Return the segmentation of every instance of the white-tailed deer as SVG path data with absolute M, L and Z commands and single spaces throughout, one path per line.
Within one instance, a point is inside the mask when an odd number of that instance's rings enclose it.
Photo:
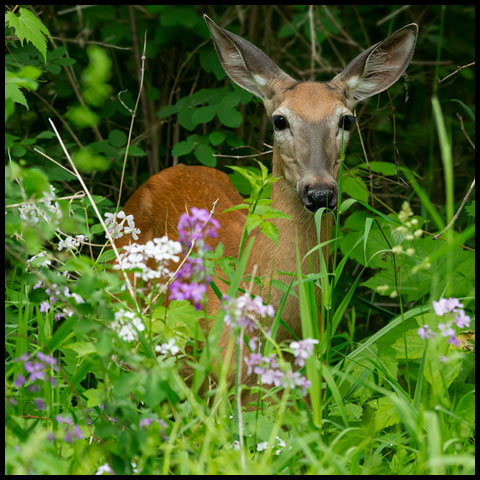
M 416 24 L 410 24 L 397 31 L 381 42 L 370 47 L 348 64 L 346 68 L 329 82 L 300 82 L 287 75 L 263 52 L 246 40 L 221 28 L 205 15 L 221 64 L 232 81 L 263 100 L 267 114 L 272 120 L 274 131 L 273 175 L 281 179 L 272 185 L 272 207 L 290 215 L 291 219 L 273 220 L 279 232 L 278 246 L 262 234 L 257 234 L 249 261 L 248 273 L 257 264 L 257 274 L 269 282 L 272 277 L 288 283 L 292 277 L 283 277 L 276 272 L 296 272 L 297 240 L 301 259 L 318 242 L 313 213 L 322 207 L 335 208 L 338 194 L 337 180 L 340 164 L 343 130 L 343 147 L 347 146 L 350 129 L 355 123 L 352 111 L 357 103 L 385 90 L 398 80 L 408 66 L 414 51 L 418 28 Z M 124 212 L 134 215 L 135 223 L 141 230 L 139 244 L 166 234 L 173 239 L 177 238 L 176 228 L 180 215 L 192 207 L 211 209 L 214 201 L 218 199 L 215 215 L 221 226 L 216 241 L 224 243 L 225 255 L 237 256 L 245 218 L 241 212 L 221 213 L 226 209 L 242 202 L 242 198 L 224 173 L 208 167 L 177 165 L 154 175 L 132 195 L 125 205 Z M 298 300 L 291 295 L 283 308 L 282 317 L 296 335 L 301 336 Z M 219 301 L 214 292 L 208 291 L 208 312 L 218 309 Z M 270 302 L 276 309 L 283 293 L 272 288 Z M 285 328 L 276 335 L 279 342 L 289 336 Z M 313 260 L 313 270 L 319 272 L 319 256 Z M 227 330 L 219 343 L 225 347 L 227 341 Z M 128 242 L 125 237 L 117 242 L 120 247 Z M 311 267 L 304 261 L 304 274 Z M 218 282 L 219 289 L 225 288 Z

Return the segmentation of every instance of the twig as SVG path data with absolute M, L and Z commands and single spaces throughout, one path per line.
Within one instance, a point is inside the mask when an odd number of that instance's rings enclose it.
M 77 178 L 89 199 L 94 210 L 103 228 L 115 254 L 118 260 L 119 258 L 119 253 L 114 241 L 91 195 L 82 177 L 78 171 L 66 148 L 60 135 L 59 134 L 53 121 L 50 118 L 48 119 L 61 146 Z M 139 311 L 139 307 L 136 301 L 136 298 L 131 283 L 120 262 L 118 262 L 126 282 L 127 287 L 136 307 L 136 310 Z
M 475 65 L 475 62 L 471 62 L 471 63 L 459 67 L 453 72 L 448 75 L 442 79 L 439 80 L 438 83 L 441 83 L 450 77 L 454 75 L 460 71 L 471 66 Z
M 131 141 L 133 126 L 139 102 L 141 97 L 141 93 L 143 88 L 144 75 L 145 69 L 144 67 L 146 58 L 145 55 L 147 39 L 147 32 L 145 32 L 144 41 L 143 51 L 141 59 L 141 70 L 139 91 L 137 97 L 134 109 L 131 113 L 132 116 L 129 130 L 127 144 L 123 163 L 118 197 L 117 201 L 116 212 L 117 213 L 119 209 L 124 179 L 127 158 Z
M 444 229 L 443 231 L 433 236 L 433 239 L 436 240 L 450 228 L 451 228 L 457 219 L 459 215 L 470 195 L 475 185 L 475 178 L 474 178 L 471 185 L 470 186 L 467 193 L 464 198 L 458 210 L 449 223 Z
M 73 176 L 75 177 L 76 176 L 75 173 L 64 166 L 60 164 L 60 163 L 53 159 L 43 152 L 38 149 L 39 148 L 34 147 L 33 150 L 46 158 L 69 173 Z
M 459 113 L 456 113 L 457 117 L 459 120 L 461 125 L 461 129 L 465 136 L 467 140 L 470 144 L 472 147 L 474 151 L 475 149 L 475 145 L 470 138 L 466 131 L 464 127 L 463 118 Z
M 411 7 L 411 5 L 403 5 L 403 6 L 391 13 L 381 19 L 376 22 L 376 25 L 379 26 L 386 22 L 403 11 Z

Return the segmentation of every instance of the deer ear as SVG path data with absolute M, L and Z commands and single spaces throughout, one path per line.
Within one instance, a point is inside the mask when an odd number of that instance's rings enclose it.
M 228 76 L 239 86 L 261 98 L 265 101 L 273 97 L 278 89 L 283 86 L 287 88 L 296 82 L 290 76 L 285 73 L 263 52 L 245 39 L 226 30 L 220 27 L 216 24 L 205 14 L 204 18 L 210 31 L 218 56 L 223 67 Z
M 337 75 L 332 81 L 344 88 L 347 102 L 351 108 L 357 103 L 385 90 L 397 81 L 404 72 L 411 60 L 415 47 L 418 31 L 418 26 L 412 23 L 395 32 L 384 40 L 366 50 L 348 64 L 344 71 Z

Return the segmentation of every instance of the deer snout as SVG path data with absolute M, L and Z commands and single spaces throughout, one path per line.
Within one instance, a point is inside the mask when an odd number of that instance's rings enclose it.
M 337 188 L 330 185 L 313 184 L 304 186 L 300 194 L 300 198 L 304 206 L 310 211 L 315 212 L 320 208 L 325 207 L 333 210 L 337 204 Z

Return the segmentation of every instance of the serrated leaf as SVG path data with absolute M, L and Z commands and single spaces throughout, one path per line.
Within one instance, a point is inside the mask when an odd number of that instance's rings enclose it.
M 9 83 L 9 84 L 5 83 L 5 101 L 10 100 L 14 102 L 23 105 L 28 111 L 29 108 L 25 97 L 23 93 L 20 89 L 18 85 L 13 84 Z
M 87 399 L 87 407 L 90 408 L 95 407 L 103 403 L 104 401 L 105 390 L 102 388 L 100 389 L 89 389 L 84 391 L 83 394 Z
M 269 222 L 262 222 L 260 225 L 260 231 L 270 239 L 277 245 L 278 245 L 278 229 L 273 223 Z
M 46 36 L 50 37 L 51 36 L 46 26 L 29 10 L 24 8 L 19 8 L 19 17 L 9 11 L 5 16 L 5 21 L 6 25 L 14 28 L 16 36 L 19 38 L 22 46 L 24 40 L 33 44 L 40 52 L 43 56 L 46 63 Z

